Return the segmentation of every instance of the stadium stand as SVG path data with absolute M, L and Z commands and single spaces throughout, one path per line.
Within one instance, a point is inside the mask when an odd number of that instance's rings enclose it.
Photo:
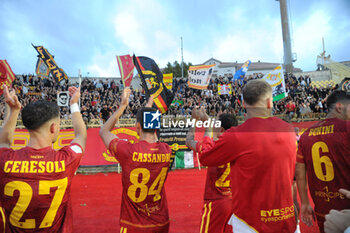
M 240 121 L 244 120 L 245 111 L 242 105 L 242 87 L 248 80 L 260 78 L 264 74 L 258 73 L 246 76 L 243 80 L 237 81 L 224 77 L 213 78 L 210 83 L 207 90 L 200 91 L 188 88 L 187 79 L 174 78 L 172 90 L 176 92 L 174 100 L 174 104 L 171 105 L 167 114 L 176 117 L 189 117 L 194 106 L 200 105 L 205 107 L 212 117 L 223 112 L 236 114 Z M 287 113 L 286 104 L 291 101 L 295 106 L 294 115 L 290 120 L 296 120 L 296 121 L 308 119 L 312 120 L 323 118 L 327 111 L 325 99 L 329 93 L 334 87 L 335 83 L 331 80 L 318 81 L 313 82 L 307 77 L 300 76 L 296 77 L 289 73 L 285 78 L 288 97 L 274 103 L 274 115 L 289 120 L 289 119 L 285 114 Z M 119 94 L 123 87 L 122 83 L 109 79 L 102 80 L 83 78 L 81 85 L 81 111 L 85 121 L 89 127 L 99 127 L 103 122 L 101 114 L 104 105 L 106 105 L 110 113 L 115 111 L 116 107 L 120 104 Z M 22 75 L 17 78 L 13 84 L 22 105 L 41 99 L 46 99 L 52 101 L 57 101 L 57 93 L 61 91 L 66 91 L 68 87 L 68 82 L 58 87 L 52 80 L 43 79 L 30 75 Z M 137 111 L 141 106 L 145 105 L 145 97 L 138 85 L 138 81 L 136 78 L 133 83 L 139 88 L 134 89 L 130 97 L 130 103 L 121 120 L 121 125 L 131 125 L 135 123 L 133 119 Z M 69 111 L 67 107 L 61 107 L 62 128 L 68 128 L 72 125 L 69 119 Z M 218 95 L 218 84 L 232 84 L 233 90 L 232 95 Z M 1 101 L 0 114 L 0 119 L 3 119 L 4 111 L 3 101 Z M 19 122 L 17 127 L 21 128 L 21 123 Z

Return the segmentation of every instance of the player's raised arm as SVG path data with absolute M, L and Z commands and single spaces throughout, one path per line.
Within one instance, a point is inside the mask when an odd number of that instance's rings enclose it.
M 129 101 L 129 98 L 131 91 L 129 87 L 125 88 L 121 97 L 121 104 L 117 111 L 112 114 L 112 115 L 105 123 L 101 128 L 99 133 L 106 147 L 108 148 L 110 143 L 113 139 L 117 138 L 117 136 L 112 133 L 111 132 L 121 116 L 128 105 Z
M 202 106 L 199 111 L 200 118 L 202 121 L 206 121 L 209 120 L 209 117 L 205 110 L 206 109 Z M 211 137 L 211 135 L 213 128 L 209 126 L 210 127 L 205 128 L 205 131 L 204 136 Z
M 150 107 L 151 108 L 153 104 L 154 100 L 154 97 L 152 96 L 150 96 L 147 102 L 145 107 Z
M 3 126 L 0 130 L 0 147 L 10 147 L 12 142 L 18 116 L 21 109 L 21 105 L 16 95 L 14 90 L 9 90 L 7 86 L 3 84 L 3 88 L 4 92 L 3 93 L 6 106 L 7 104 L 7 109 L 5 118 Z
M 72 117 L 72 122 L 75 135 L 75 137 L 72 143 L 76 143 L 80 145 L 83 149 L 85 149 L 87 136 L 87 132 L 86 127 L 79 109 L 78 102 L 80 98 L 80 88 L 81 87 L 77 88 L 73 86 L 69 88 L 69 93 L 71 97 L 70 104 L 71 113 Z
M 225 132 L 214 144 L 212 140 L 204 140 L 202 143 L 202 148 L 199 148 L 199 159 L 201 163 L 202 164 L 206 166 L 219 166 L 223 164 L 225 164 L 234 160 L 235 156 L 232 155 L 228 152 L 231 152 L 233 147 L 234 148 L 238 150 L 239 144 L 238 146 L 235 142 L 235 138 L 230 138 L 230 132 Z
M 191 127 L 188 132 L 186 139 L 186 146 L 190 149 L 196 152 L 196 148 L 197 142 L 194 137 L 195 135 L 195 127 Z M 199 118 L 199 110 L 196 106 L 192 111 L 192 118 L 196 120 L 200 119 Z

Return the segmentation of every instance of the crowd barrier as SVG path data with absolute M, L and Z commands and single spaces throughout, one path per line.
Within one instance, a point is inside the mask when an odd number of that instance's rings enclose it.
M 99 135 L 99 128 L 87 128 L 87 140 L 85 153 L 80 165 L 83 166 L 100 166 L 117 165 L 117 161 L 109 152 L 106 148 Z M 176 138 L 176 140 L 166 140 L 161 137 L 162 140 L 170 145 L 173 150 L 177 151 L 175 160 L 178 159 L 175 163 L 177 168 L 187 168 L 199 166 L 198 160 L 195 154 L 187 150 L 189 149 L 184 144 L 186 136 L 183 128 L 171 128 L 172 135 L 168 136 L 167 139 Z M 128 124 L 122 125 L 120 121 L 119 124 L 112 132 L 122 139 L 127 139 L 133 142 L 137 141 L 139 137 L 137 135 L 135 127 L 131 127 L 132 119 L 127 119 L 129 120 Z M 54 149 L 59 149 L 70 144 L 74 137 L 74 131 L 71 129 L 62 129 L 59 134 L 57 141 L 53 145 Z M 24 147 L 28 144 L 29 138 L 29 133 L 24 129 L 16 129 L 12 146 L 13 149 L 19 149 Z M 306 121 L 304 122 L 294 122 L 292 123 L 294 127 L 298 127 L 302 134 L 307 128 L 316 123 L 316 121 Z M 198 141 L 203 137 L 204 131 L 196 131 L 195 137 Z M 189 165 L 188 160 L 190 160 L 190 165 Z

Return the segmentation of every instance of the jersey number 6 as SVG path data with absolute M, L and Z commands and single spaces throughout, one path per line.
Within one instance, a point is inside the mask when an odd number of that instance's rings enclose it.
M 329 150 L 327 144 L 321 141 L 314 143 L 312 147 L 312 157 L 315 174 L 317 177 L 319 179 L 326 182 L 332 181 L 334 178 L 334 172 L 333 165 L 330 158 L 329 157 L 325 155 L 321 156 L 320 154 L 320 150 L 321 148 L 321 152 L 325 153 L 329 152 Z M 325 169 L 325 173 L 324 173 L 322 168 L 322 164 L 324 164 Z

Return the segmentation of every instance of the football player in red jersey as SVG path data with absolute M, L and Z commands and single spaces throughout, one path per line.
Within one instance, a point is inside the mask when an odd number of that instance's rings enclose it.
M 2 207 L 1 206 L 0 204 L 0 231 L 1 233 L 5 232 L 5 228 L 6 220 L 4 211 Z
M 231 173 L 230 178 L 232 190 L 232 209 L 233 213 L 229 222 L 235 232 L 279 232 L 288 233 L 296 231 L 296 225 L 292 194 L 292 185 L 294 173 L 296 154 L 296 146 L 294 128 L 283 120 L 271 116 L 273 106 L 272 97 L 272 88 L 265 80 L 251 80 L 243 87 L 243 98 L 247 113 L 247 120 L 242 124 L 236 127 L 232 127 L 224 132 L 215 143 L 208 137 L 204 137 L 201 148 L 197 148 L 201 164 L 208 166 L 217 166 L 231 162 Z
M 4 85 L 4 95 L 6 104 L 10 107 L 9 117 L 5 121 L 0 134 L 0 198 L 6 219 L 6 232 L 72 232 L 72 212 L 70 196 L 70 188 L 72 179 L 82 157 L 86 141 L 86 128 L 77 104 L 80 96 L 80 88 L 70 87 L 72 120 L 75 136 L 71 144 L 57 151 L 52 148 L 52 144 L 56 141 L 60 127 L 59 108 L 56 103 L 45 101 L 39 101 L 28 104 L 22 109 L 22 122 L 29 132 L 30 138 L 27 146 L 16 151 L 10 148 L 12 142 L 18 116 L 21 109 L 21 105 L 13 90 L 9 91 Z
M 301 200 L 301 219 L 308 225 L 312 225 L 313 214 L 313 210 L 309 202 L 307 190 L 308 185 L 315 207 L 315 213 L 320 231 L 324 233 L 324 226 L 325 216 L 332 209 L 338 210 L 350 208 L 350 200 L 345 198 L 345 195 L 339 192 L 340 188 L 350 189 L 350 178 L 349 174 L 350 168 L 350 158 L 349 154 L 350 148 L 350 93 L 337 90 L 332 93 L 327 99 L 327 104 L 329 111 L 326 119 L 317 123 L 304 132 L 300 139 L 298 149 L 296 171 L 298 189 Z
M 200 228 L 200 233 L 225 233 L 232 232 L 232 227 L 227 223 L 232 214 L 232 195 L 229 177 L 230 173 L 230 162 L 224 165 L 216 167 L 208 167 L 206 178 L 203 213 Z M 221 127 L 213 129 L 213 141 L 216 141 L 223 132 L 233 126 L 237 126 L 237 120 L 234 115 L 225 113 L 218 116 L 218 119 L 221 123 Z M 194 139 L 194 134 L 195 128 L 191 128 L 187 136 L 186 143 L 187 146 L 194 151 L 197 152 L 197 148 L 203 148 L 202 144 Z M 209 120 L 209 116 L 205 112 L 204 107 L 199 110 L 195 108 L 192 112 L 192 118 L 198 120 L 204 121 Z M 210 136 L 211 129 L 209 126 L 205 131 L 205 136 Z
M 138 110 L 137 115 L 136 130 L 140 137 L 139 142 L 133 144 L 128 141 L 122 140 L 111 132 L 120 117 L 123 113 L 128 104 L 130 92 L 130 88 L 125 88 L 121 98 L 121 104 L 119 108 L 107 121 L 100 129 L 100 135 L 104 143 L 111 153 L 118 160 L 122 167 L 122 187 L 123 187 L 120 219 L 121 233 L 165 233 L 169 231 L 169 221 L 168 206 L 164 186 L 169 169 L 172 151 L 169 146 L 165 143 L 158 142 L 154 129 L 146 128 L 144 123 L 146 115 L 152 112 L 156 112 L 151 119 L 158 116 L 155 109 L 148 107 L 144 107 Z
M 0 201 L 0 233 L 5 232 L 5 227 L 6 221 L 4 209 L 2 207 L 1 202 L 1 198 Z M 4 122 L 6 122 L 9 116 L 10 109 L 8 105 L 5 102 L 5 115 L 3 121 Z M 2 129 L 1 127 L 0 132 Z

